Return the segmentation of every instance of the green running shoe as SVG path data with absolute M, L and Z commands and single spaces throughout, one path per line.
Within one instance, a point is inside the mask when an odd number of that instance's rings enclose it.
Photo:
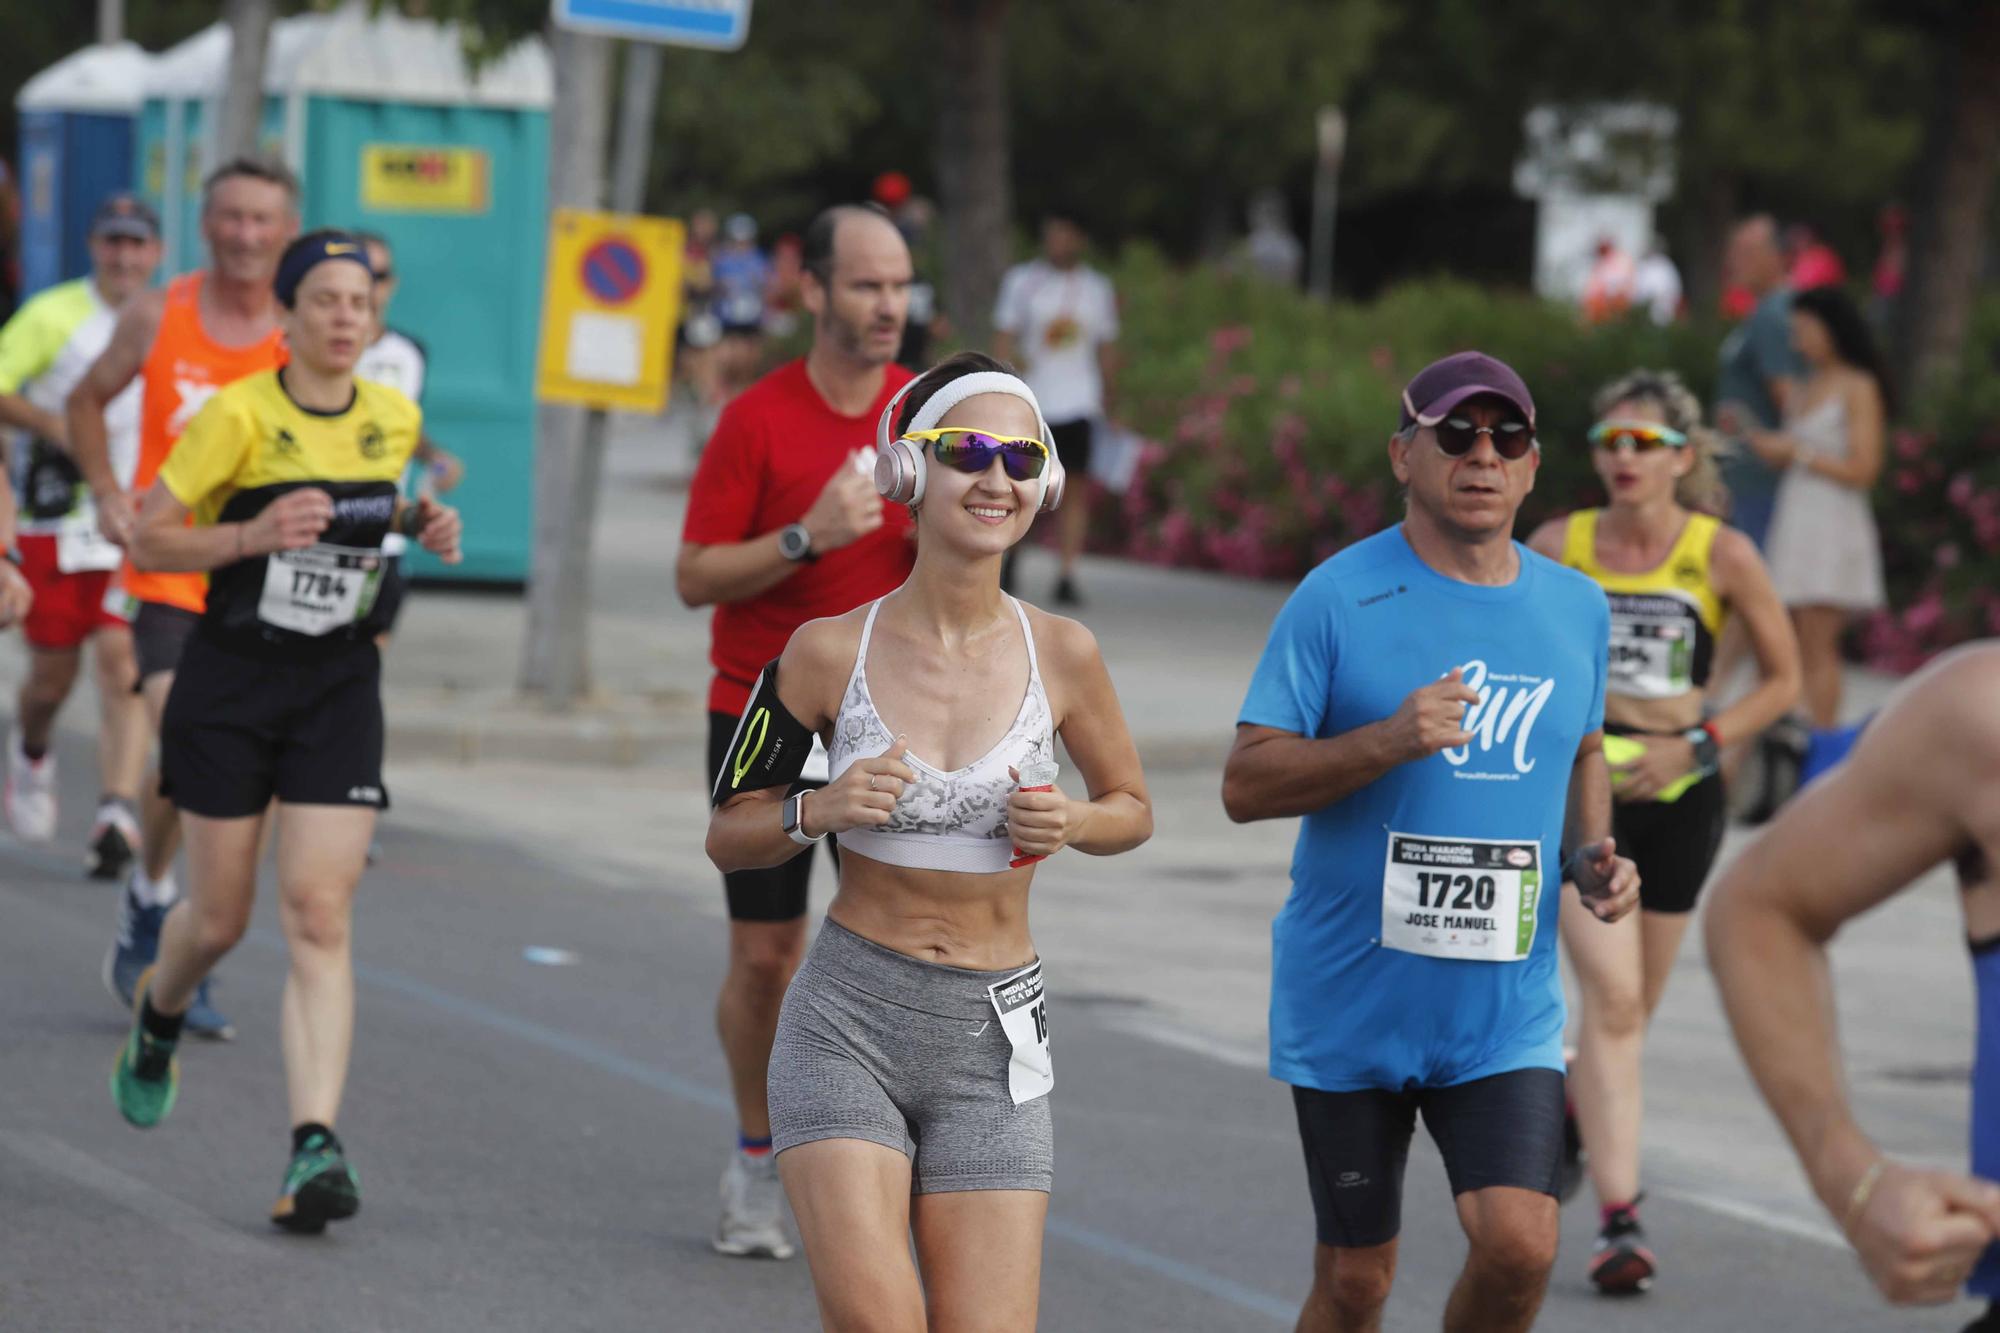
M 121 1048 L 110 1077 L 110 1087 L 118 1110 L 129 1123 L 140 1129 L 157 1125 L 171 1110 L 177 1097 L 179 1074 L 174 1042 L 158 1040 L 145 1032 L 138 1017 L 151 984 L 151 968 L 135 984 L 133 1028 Z
M 352 1217 L 360 1207 L 358 1176 L 347 1162 L 341 1144 L 331 1136 L 315 1133 L 292 1155 L 280 1198 L 272 1208 L 271 1219 L 276 1225 L 298 1234 L 317 1234 L 324 1231 L 327 1223 Z

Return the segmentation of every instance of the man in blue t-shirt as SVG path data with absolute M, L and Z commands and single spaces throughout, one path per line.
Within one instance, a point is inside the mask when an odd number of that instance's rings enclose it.
M 1724 263 L 1730 277 L 1757 300 L 1752 312 L 1721 344 L 1716 396 L 1719 420 L 1728 420 L 1730 430 L 1775 430 L 1782 426 L 1787 385 L 1802 373 L 1790 332 L 1791 297 L 1776 221 L 1765 213 L 1743 220 L 1730 236 Z M 1738 437 L 1721 465 L 1730 494 L 1730 522 L 1763 548 L 1775 502 L 1777 475 Z
M 1638 874 L 1612 844 L 1609 776 L 1600 745 L 1610 617 L 1599 586 L 1511 541 L 1515 516 L 1539 465 L 1533 400 L 1517 374 L 1494 358 L 1468 351 L 1430 365 L 1408 384 L 1389 459 L 1408 496 L 1404 523 L 1345 549 L 1309 574 L 1280 613 L 1249 690 L 1223 783 L 1224 804 L 1235 821 L 1304 816 L 1292 866 L 1293 892 L 1274 923 L 1270 1072 L 1292 1085 L 1318 1227 L 1314 1282 L 1300 1330 L 1376 1327 L 1394 1275 L 1404 1161 L 1419 1110 L 1443 1157 L 1471 1252 L 1446 1312 L 1446 1329 L 1526 1330 L 1537 1313 L 1558 1243 L 1556 1188 L 1563 1133 L 1562 996 L 1556 956 L 1556 891 L 1571 878 L 1598 917 L 1613 921 L 1637 905 Z

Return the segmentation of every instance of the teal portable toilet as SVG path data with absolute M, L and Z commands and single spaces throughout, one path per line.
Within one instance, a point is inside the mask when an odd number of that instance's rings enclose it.
M 18 161 L 22 188 L 20 248 L 24 295 L 89 273 L 88 229 L 92 215 L 105 196 L 132 188 L 135 125 L 152 57 L 132 42 L 83 47 L 23 83 L 15 99 L 20 133 Z
M 424 399 L 426 433 L 466 461 L 466 478 L 449 499 L 465 513 L 464 563 L 449 568 L 420 553 L 413 571 L 420 577 L 507 583 L 525 582 L 531 554 L 536 355 L 546 226 L 547 120 L 554 78 L 541 41 L 527 40 L 475 72 L 466 62 L 459 28 L 355 5 L 276 21 L 266 62 L 263 148 L 299 174 L 303 224 L 376 230 L 392 243 L 400 283 L 389 322 L 423 343 L 429 357 Z M 219 23 L 156 58 L 139 120 L 139 187 L 161 211 L 172 271 L 198 268 L 204 259 L 199 231 L 200 181 L 215 162 L 211 133 L 229 54 L 229 33 Z

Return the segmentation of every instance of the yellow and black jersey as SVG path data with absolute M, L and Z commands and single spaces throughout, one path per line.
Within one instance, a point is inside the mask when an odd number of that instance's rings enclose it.
M 190 511 L 197 526 L 248 520 L 285 492 L 304 487 L 324 489 L 334 500 L 334 519 L 313 547 L 246 558 L 211 572 L 204 630 L 240 646 L 269 645 L 290 655 L 370 639 L 383 627 L 375 609 L 385 565 L 381 547 L 395 514 L 399 479 L 419 440 L 420 410 L 398 390 L 357 380 L 348 408 L 331 413 L 304 408 L 289 396 L 280 370 L 253 374 L 222 389 L 197 413 L 159 471 L 159 480 Z
M 1674 698 L 1706 685 L 1726 610 L 1712 577 L 1711 552 L 1721 522 L 1707 514 L 1691 513 L 1667 558 L 1653 569 L 1636 574 L 1606 570 L 1597 561 L 1595 545 L 1599 509 L 1587 509 L 1571 514 L 1566 529 L 1562 563 L 1591 577 L 1605 589 L 1612 618 L 1606 693 L 1633 698 Z

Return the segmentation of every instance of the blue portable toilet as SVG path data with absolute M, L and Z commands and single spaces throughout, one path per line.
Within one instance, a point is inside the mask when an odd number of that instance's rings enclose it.
M 536 413 L 533 395 L 546 226 L 547 134 L 554 79 L 543 43 L 531 38 L 475 72 L 467 64 L 458 27 L 350 6 L 276 21 L 266 64 L 262 148 L 298 173 L 303 225 L 363 228 L 382 233 L 394 249 L 400 283 L 389 321 L 424 344 L 429 360 L 424 399 L 426 433 L 466 460 L 466 478 L 450 498 L 466 516 L 465 562 L 450 568 L 416 552 L 419 577 L 510 583 L 526 580 L 532 544 L 532 467 Z M 139 120 L 139 189 L 161 211 L 170 270 L 187 271 L 204 263 L 199 229 L 200 181 L 216 160 L 210 136 L 229 55 L 230 35 L 219 23 L 156 58 Z
M 87 236 L 90 218 L 104 196 L 132 188 L 135 123 L 153 57 L 131 42 L 84 47 L 39 73 L 24 84 L 15 98 L 20 131 L 18 161 L 22 188 L 21 261 L 25 295 L 90 272 Z

